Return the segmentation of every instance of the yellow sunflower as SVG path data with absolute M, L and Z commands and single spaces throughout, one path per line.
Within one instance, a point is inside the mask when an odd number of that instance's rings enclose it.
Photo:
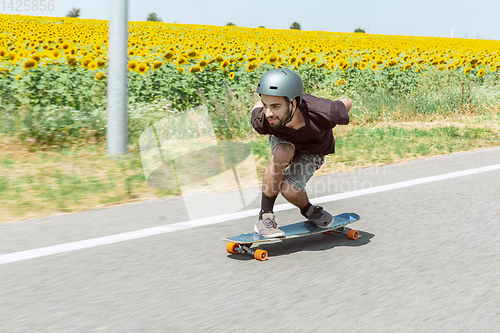
M 148 71 L 149 67 L 145 62 L 143 62 L 138 65 L 137 70 L 140 74 L 144 74 Z
M 477 75 L 481 77 L 485 75 L 486 74 L 486 70 L 484 68 L 480 68 Z
M 92 61 L 93 63 L 93 60 L 89 58 L 85 58 L 81 63 L 82 67 L 87 68 L 88 68 L 88 66 Z
M 339 86 L 337 85 L 342 85 L 346 84 L 346 83 L 345 79 L 341 79 L 335 83 L 335 85 Z
M 198 66 L 192 66 L 189 71 L 192 74 L 202 71 L 200 70 L 202 69 Z
M 392 67 L 396 65 L 397 65 L 398 61 L 393 59 L 392 59 L 387 62 L 386 63 L 386 67 Z
M 167 52 L 163 55 L 163 58 L 168 61 L 172 60 L 174 57 L 174 53 L 173 51 L 169 51 Z
M 106 62 L 102 59 L 98 58 L 100 59 L 96 59 L 95 61 L 100 69 L 101 68 L 102 68 L 106 66 Z
M 164 65 L 164 62 L 159 61 L 155 61 L 153 64 L 152 69 L 155 71 L 160 68 Z
M 272 64 L 276 63 L 278 59 L 277 55 L 273 54 L 269 56 L 267 62 L 268 60 L 268 63 Z
M 53 50 L 48 53 L 49 57 L 51 57 L 53 59 L 57 59 L 61 58 L 62 54 L 59 50 Z
M 28 52 L 24 51 L 21 51 L 17 52 L 17 57 L 20 58 L 26 58 L 28 56 Z
M 409 64 L 406 64 L 400 68 L 402 69 L 400 70 L 404 71 L 410 68 L 411 66 L 411 64 L 407 63 Z
M 88 69 L 93 70 L 97 70 L 99 68 L 98 64 L 94 61 L 93 60 L 89 62 L 87 66 Z
M 75 57 L 68 57 L 70 58 L 66 58 L 68 59 L 66 60 L 69 65 L 73 67 L 77 65 L 78 61 Z
M 176 63 L 177 65 L 178 66 L 179 66 L 187 62 L 187 59 L 184 57 L 179 57 Z
M 232 79 L 230 80 L 234 79 L 235 75 L 234 72 L 231 72 L 229 75 L 229 79 Z
M 337 64 L 339 68 L 339 69 L 344 70 L 345 70 L 350 67 L 349 61 L 348 63 L 345 59 L 339 59 L 337 63 Z
M 258 67 L 258 63 L 255 61 L 250 62 L 246 67 L 247 71 L 248 72 L 255 70 Z
M 8 60 L 13 61 L 17 59 L 17 53 L 13 51 L 11 51 L 6 54 L 7 61 Z
M 95 77 L 95 80 L 102 81 L 105 77 L 106 79 L 106 75 L 103 73 L 102 72 L 98 72 Z
M 33 53 L 30 57 L 32 58 L 30 59 L 36 60 L 34 61 L 41 62 L 39 61 L 43 58 L 39 55 L 41 54 L 35 53 Z
M 136 70 L 138 66 L 138 62 L 137 60 L 133 60 L 128 62 L 128 66 L 127 66 L 130 71 L 134 71 Z
M 221 63 L 220 68 L 221 69 L 225 69 L 229 66 L 230 62 L 227 60 L 225 60 Z
M 247 61 L 249 62 L 253 62 L 253 61 L 257 60 L 257 56 L 253 55 L 249 55 L 251 56 L 247 57 Z
M 25 70 L 27 70 L 31 68 L 37 68 L 38 66 L 38 62 L 32 59 L 29 59 L 24 62 L 22 66 Z

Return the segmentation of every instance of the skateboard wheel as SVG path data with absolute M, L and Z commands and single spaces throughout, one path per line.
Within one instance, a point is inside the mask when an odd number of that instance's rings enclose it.
M 238 253 L 239 244 L 230 242 L 229 244 L 228 242 L 226 249 L 228 253 L 230 253 L 234 254 Z
M 332 233 L 331 231 L 326 231 L 324 232 L 323 233 L 323 234 L 327 234 L 328 235 Z
M 359 232 L 356 230 L 349 230 L 347 234 L 347 236 L 349 239 L 356 240 L 359 238 Z
M 268 255 L 267 251 L 259 249 L 257 249 L 254 254 L 254 258 L 261 261 L 265 261 L 266 260 Z

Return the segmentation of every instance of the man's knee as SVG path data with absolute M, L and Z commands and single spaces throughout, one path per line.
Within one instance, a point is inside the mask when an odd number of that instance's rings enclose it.
M 293 158 L 295 151 L 294 147 L 292 145 L 285 143 L 280 143 L 275 146 L 274 150 L 272 155 L 274 163 L 287 167 L 291 162 Z

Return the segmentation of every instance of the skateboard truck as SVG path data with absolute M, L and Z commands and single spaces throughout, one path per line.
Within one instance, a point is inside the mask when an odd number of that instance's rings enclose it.
M 231 243 L 228 243 L 226 248 L 229 253 L 236 254 L 236 253 L 247 254 L 254 256 L 254 258 L 258 260 L 264 261 L 266 260 L 268 255 L 267 251 L 260 249 L 256 249 L 255 251 L 251 249 L 252 243 L 246 244 L 241 244 L 235 243 L 229 242 Z

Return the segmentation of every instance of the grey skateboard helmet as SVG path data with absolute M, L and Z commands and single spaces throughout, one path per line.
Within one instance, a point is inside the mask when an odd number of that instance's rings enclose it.
M 298 74 L 288 69 L 274 69 L 265 73 L 260 80 L 256 92 L 260 94 L 275 96 L 287 97 L 290 102 L 299 97 L 298 104 L 302 103 L 303 85 L 302 80 Z

